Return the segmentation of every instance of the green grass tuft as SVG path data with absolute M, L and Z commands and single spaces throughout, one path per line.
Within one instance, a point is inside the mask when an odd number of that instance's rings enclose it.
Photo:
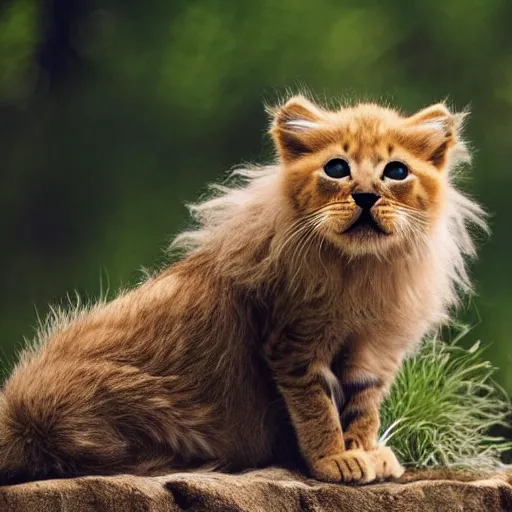
M 470 328 L 463 328 L 453 341 L 445 342 L 436 338 L 426 340 L 415 355 L 406 360 L 387 399 L 384 403 L 381 412 L 383 427 L 381 441 L 392 447 L 404 465 L 418 467 L 445 466 L 462 468 L 491 469 L 501 466 L 500 457 L 503 452 L 512 448 L 512 443 L 501 437 L 489 435 L 489 429 L 498 426 L 505 426 L 512 409 L 508 395 L 491 379 L 497 369 L 482 357 L 484 350 L 477 341 L 469 350 L 457 344 Z

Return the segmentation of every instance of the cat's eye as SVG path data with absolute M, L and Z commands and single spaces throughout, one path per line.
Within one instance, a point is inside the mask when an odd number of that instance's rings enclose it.
M 407 166 L 403 163 L 398 161 L 392 161 L 387 164 L 384 169 L 383 173 L 383 177 L 395 180 L 404 180 L 409 175 L 409 171 Z
M 340 179 L 345 177 L 350 176 L 350 167 L 347 161 L 341 158 L 334 158 L 329 161 L 324 165 L 323 169 L 326 175 L 334 179 Z

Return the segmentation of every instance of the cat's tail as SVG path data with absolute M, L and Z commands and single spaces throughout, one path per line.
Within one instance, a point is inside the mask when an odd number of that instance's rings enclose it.
M 5 393 L 1 391 L 0 396 L 0 486 L 20 483 L 46 477 L 48 467 L 43 467 L 42 460 L 45 446 L 39 443 L 38 436 L 34 437 L 31 427 L 27 428 L 18 420 L 22 419 L 22 411 L 13 410 L 6 397 Z
M 79 362 L 73 359 L 62 358 L 56 363 L 43 358 L 20 363 L 6 383 L 0 395 L 0 485 L 52 478 L 71 477 L 93 474 L 106 475 L 125 471 L 144 472 L 165 463 L 169 464 L 171 453 L 167 448 L 164 422 L 169 413 L 169 403 L 159 399 L 162 383 L 153 376 L 140 374 L 135 369 L 105 362 Z
M 44 439 L 44 427 L 40 430 L 38 425 L 31 421 L 24 423 L 29 414 L 22 404 L 13 403 L 12 399 L 8 399 L 5 393 L 1 391 L 0 396 L 0 485 L 7 485 L 45 478 L 48 474 L 51 464 L 47 459 L 51 454 L 51 449 L 48 445 L 49 439 Z M 50 454 L 47 454 L 48 448 L 50 448 Z
M 0 484 L 10 484 L 42 479 L 75 476 L 91 471 L 95 473 L 107 472 L 114 457 L 121 462 L 126 456 L 126 443 L 105 416 L 109 408 L 107 392 L 105 399 L 99 400 L 97 390 L 109 385 L 92 368 L 75 362 L 65 361 L 58 365 L 44 365 L 37 361 L 25 361 L 18 366 L 6 383 L 0 395 Z

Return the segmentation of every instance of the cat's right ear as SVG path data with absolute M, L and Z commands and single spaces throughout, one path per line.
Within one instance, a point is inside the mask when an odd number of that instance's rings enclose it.
M 308 154 L 314 151 L 314 133 L 325 118 L 325 112 L 303 96 L 294 96 L 283 105 L 277 108 L 266 108 L 272 117 L 272 123 L 270 131 L 280 158 L 284 161 L 289 161 Z

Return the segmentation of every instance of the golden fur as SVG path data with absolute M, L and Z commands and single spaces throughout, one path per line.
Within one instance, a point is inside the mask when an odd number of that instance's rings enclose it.
M 363 482 L 399 475 L 402 470 L 389 448 L 378 447 L 379 405 L 405 355 L 427 332 L 445 321 L 461 290 L 470 289 L 464 258 L 475 253 L 466 225 L 469 221 L 485 227 L 481 209 L 457 190 L 452 181 L 456 165 L 469 157 L 461 135 L 462 116 L 453 114 L 441 103 L 409 117 L 372 103 L 328 111 L 297 95 L 274 111 L 271 131 L 280 161 L 272 166 L 236 171 L 241 183 L 231 188 L 218 187 L 217 196 L 191 208 L 199 228 L 178 236 L 173 245 L 184 249 L 184 257 L 135 289 L 67 316 L 59 314 L 40 335 L 40 342 L 25 351 L 2 391 L 0 409 L 0 471 L 6 481 L 127 471 L 141 474 L 210 463 L 218 468 L 239 469 L 275 463 L 300 466 L 322 480 Z M 378 229 L 350 230 L 362 213 L 351 195 L 359 192 L 374 193 L 380 197 L 369 213 Z M 340 180 L 327 177 L 322 167 L 335 156 L 350 162 L 351 176 Z M 404 181 L 383 180 L 383 169 L 390 159 L 407 164 L 411 173 Z

